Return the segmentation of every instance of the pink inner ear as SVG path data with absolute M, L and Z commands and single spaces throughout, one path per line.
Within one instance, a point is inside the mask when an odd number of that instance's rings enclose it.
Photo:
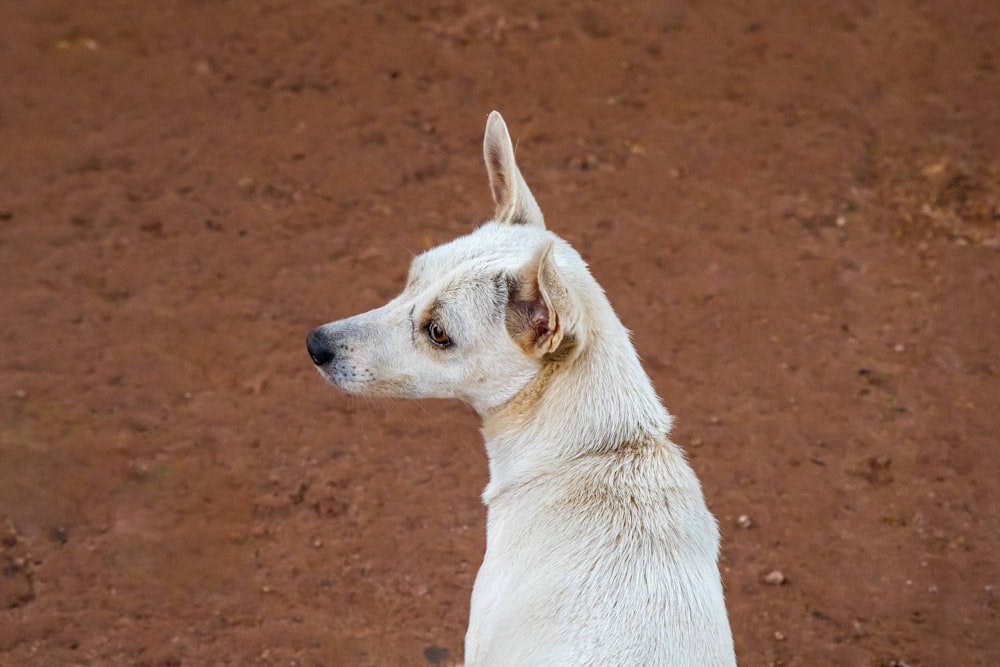
M 543 299 L 539 293 L 539 297 L 532 302 L 531 319 L 534 327 L 536 340 L 546 336 L 550 331 L 550 322 L 549 311 Z

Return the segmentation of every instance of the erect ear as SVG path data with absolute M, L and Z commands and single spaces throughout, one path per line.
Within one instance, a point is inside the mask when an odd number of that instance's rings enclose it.
M 484 155 L 491 188 L 496 207 L 494 217 L 496 221 L 511 224 L 523 224 L 534 225 L 544 228 L 544 219 L 540 209 L 516 165 L 513 146 L 505 123 L 498 111 L 492 111 L 488 118 L 484 139 Z
M 562 357 L 578 347 L 579 339 L 575 324 L 577 317 L 573 301 L 564 279 L 555 263 L 553 256 L 554 242 L 550 241 L 539 249 L 528 263 L 513 278 L 509 286 L 509 296 L 506 314 L 506 325 L 509 333 L 524 351 L 535 356 Z

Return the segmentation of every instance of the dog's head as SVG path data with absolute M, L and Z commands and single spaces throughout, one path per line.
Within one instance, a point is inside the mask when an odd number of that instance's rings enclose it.
M 542 214 L 515 162 L 513 146 L 501 114 L 494 112 L 488 118 L 484 142 L 484 154 L 496 208 L 495 218 L 470 234 L 414 257 L 404 291 L 386 305 L 368 312 L 318 327 L 307 336 L 307 348 L 315 365 L 328 381 L 353 394 L 407 397 L 451 397 L 463 399 L 484 415 L 513 397 L 546 363 L 571 357 L 584 344 L 579 291 L 593 284 L 583 260 L 568 244 L 546 230 Z

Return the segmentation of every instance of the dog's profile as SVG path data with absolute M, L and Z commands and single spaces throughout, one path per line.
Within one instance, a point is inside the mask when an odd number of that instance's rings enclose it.
M 474 585 L 465 649 L 465 667 L 677 666 L 704 667 L 736 665 L 717 561 L 720 535 L 694 472 L 669 436 L 672 419 L 656 394 L 623 325 L 577 251 L 544 227 L 543 215 L 517 167 L 508 129 L 499 113 L 492 112 L 485 128 L 484 153 L 496 209 L 494 218 L 471 233 L 415 257 L 403 292 L 381 308 L 316 328 L 306 337 L 313 363 L 330 382 L 352 394 L 406 397 L 455 397 L 467 402 L 481 415 L 491 477 L 482 497 L 488 511 L 486 554 Z

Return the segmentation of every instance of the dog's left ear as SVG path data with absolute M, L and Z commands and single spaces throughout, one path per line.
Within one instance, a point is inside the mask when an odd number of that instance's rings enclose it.
M 509 286 L 509 297 L 506 312 L 506 324 L 509 334 L 527 353 L 540 357 L 561 357 L 576 348 L 580 341 L 576 325 L 577 317 L 576 308 L 565 281 L 553 258 L 554 242 L 548 241 L 532 258 L 513 279 Z
M 496 204 L 494 219 L 499 222 L 510 224 L 525 224 L 545 227 L 542 213 L 515 162 L 514 150 L 507 127 L 501 115 L 496 111 L 492 111 L 488 118 L 484 139 L 484 155 L 493 197 Z

